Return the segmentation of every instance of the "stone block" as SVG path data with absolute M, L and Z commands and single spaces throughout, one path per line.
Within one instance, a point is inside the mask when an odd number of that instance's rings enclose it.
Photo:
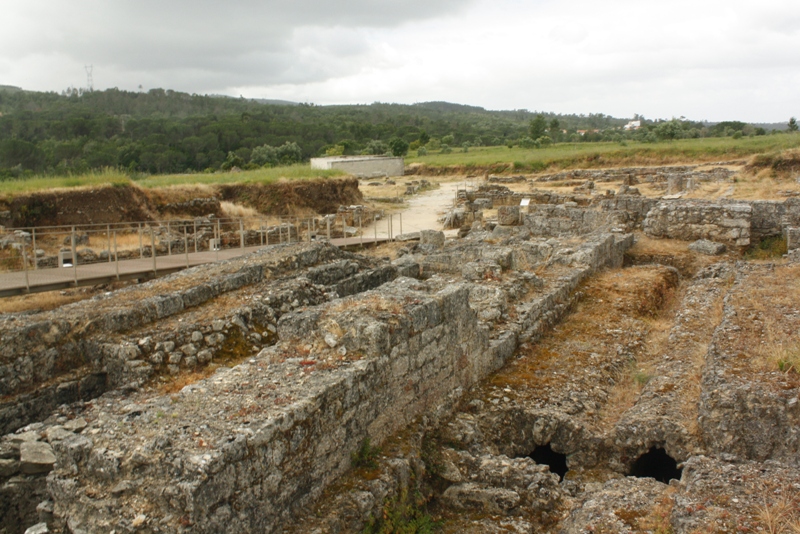
M 420 233 L 420 244 L 430 245 L 436 248 L 440 248 L 444 246 L 445 238 L 444 233 L 440 231 L 428 230 L 422 230 Z
M 35 474 L 46 473 L 52 470 L 56 460 L 56 458 L 50 445 L 43 442 L 25 442 L 20 445 L 20 472 L 27 474 Z
M 787 242 L 787 247 L 788 251 L 792 251 L 796 249 L 800 248 L 800 228 L 793 227 L 789 227 L 784 229 L 784 236 Z
M 498 224 L 506 226 L 516 226 L 521 224 L 520 211 L 519 206 L 500 206 L 498 209 Z
M 689 245 L 689 249 L 698 253 L 708 255 L 719 255 L 725 252 L 726 248 L 724 244 L 715 242 L 708 240 L 702 239 L 696 241 Z
M 19 462 L 15 459 L 0 459 L 0 477 L 10 477 L 19 472 Z

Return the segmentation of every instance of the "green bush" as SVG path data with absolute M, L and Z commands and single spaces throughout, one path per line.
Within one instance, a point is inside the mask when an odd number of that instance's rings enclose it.
M 371 447 L 370 438 L 366 437 L 362 442 L 359 448 L 351 454 L 351 463 L 354 468 L 376 469 L 378 466 L 376 461 L 380 453 L 380 447 Z

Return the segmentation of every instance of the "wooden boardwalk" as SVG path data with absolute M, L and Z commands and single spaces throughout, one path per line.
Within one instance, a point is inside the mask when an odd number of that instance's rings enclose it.
M 189 267 L 235 258 L 258 250 L 266 246 L 236 248 L 161 256 L 152 257 L 79 265 L 73 267 L 51 268 L 4 273 L 0 273 L 0 297 L 4 297 L 84 286 L 89 286 L 123 280 L 150 279 L 173 273 Z M 356 237 L 348 238 L 331 239 L 329 243 L 341 247 L 354 247 L 377 244 L 388 241 L 387 237 Z

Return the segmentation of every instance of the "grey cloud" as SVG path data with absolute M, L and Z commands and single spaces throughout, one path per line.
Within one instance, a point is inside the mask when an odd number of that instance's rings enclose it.
M 94 63 L 99 75 L 103 70 L 117 79 L 124 72 L 144 77 L 147 71 L 163 81 L 159 85 L 174 87 L 196 87 L 200 90 L 220 89 L 237 85 L 263 85 L 281 83 L 299 83 L 324 80 L 336 73 L 356 72 L 369 59 L 371 46 L 359 30 L 363 28 L 391 28 L 418 20 L 459 12 L 474 0 L 357 0 L 346 2 L 319 0 L 280 1 L 274 0 L 234 0 L 223 3 L 207 0 L 126 0 L 115 2 L 88 0 L 66 3 L 30 0 L 17 16 L 29 23 L 34 16 L 37 32 L 31 32 L 29 27 L 15 35 L 0 37 L 0 57 L 18 60 L 30 55 L 59 53 L 79 63 Z

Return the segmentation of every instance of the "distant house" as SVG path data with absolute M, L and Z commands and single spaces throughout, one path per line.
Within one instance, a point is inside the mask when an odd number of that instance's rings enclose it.
M 625 130 L 637 130 L 641 128 L 641 121 L 630 121 L 622 128 Z
M 400 157 L 378 156 L 332 156 L 330 157 L 311 158 L 311 168 L 316 169 L 339 169 L 359 177 L 400 176 L 404 175 L 404 159 Z

